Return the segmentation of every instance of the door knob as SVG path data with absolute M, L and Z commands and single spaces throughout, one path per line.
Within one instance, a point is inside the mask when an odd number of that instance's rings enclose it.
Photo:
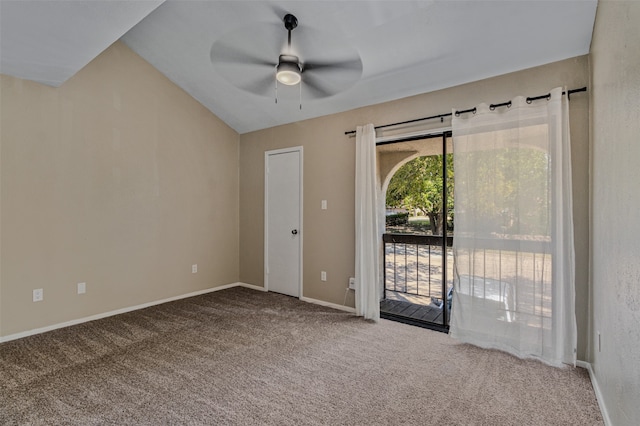
M 297 229 L 292 230 L 291 232 L 293 235 L 297 235 L 298 232 Z

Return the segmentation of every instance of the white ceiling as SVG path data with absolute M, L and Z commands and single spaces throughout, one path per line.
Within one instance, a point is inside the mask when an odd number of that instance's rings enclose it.
M 159 1 L 0 1 L 1 29 L 0 72 L 55 85 L 64 81 L 130 28 L 122 38 L 126 44 L 237 131 L 242 133 L 427 92 L 585 54 L 589 51 L 597 4 L 597 0 L 423 1 L 190 1 L 168 0 L 155 9 Z M 211 61 L 212 46 L 232 41 L 243 55 L 253 55 L 275 64 L 287 37 L 281 17 L 291 12 L 299 19 L 299 27 L 293 31 L 293 47 L 303 60 L 310 58 L 316 61 L 343 60 L 359 55 L 363 67 L 361 77 L 351 85 L 346 84 L 333 96 L 316 99 L 309 88 L 302 84 L 302 111 L 299 107 L 299 88 L 279 87 L 277 105 L 274 101 L 273 69 L 253 65 L 225 67 Z M 255 85 L 248 91 L 246 83 L 261 80 L 267 86 Z
M 31 80 L 56 87 L 62 84 L 119 38 L 164 1 L 162 0 L 129 1 L 123 0 L 97 1 L 74 1 L 0 0 L 0 73 Z

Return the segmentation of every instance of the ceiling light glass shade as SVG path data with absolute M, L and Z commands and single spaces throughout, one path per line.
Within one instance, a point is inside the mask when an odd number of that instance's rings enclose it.
M 297 63 L 289 62 L 282 62 L 278 64 L 276 76 L 277 80 L 281 83 L 285 85 L 295 85 L 301 82 L 301 75 L 300 68 Z

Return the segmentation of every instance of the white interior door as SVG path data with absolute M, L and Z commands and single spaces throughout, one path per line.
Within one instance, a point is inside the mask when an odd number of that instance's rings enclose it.
M 302 192 L 302 147 L 266 152 L 265 161 L 265 287 L 268 291 L 272 291 L 296 297 L 301 297 L 302 269 Z

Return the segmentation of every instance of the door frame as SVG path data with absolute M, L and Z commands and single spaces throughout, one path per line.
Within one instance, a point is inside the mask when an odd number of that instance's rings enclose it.
M 430 154 L 443 156 L 442 170 L 444 215 L 443 220 L 443 235 L 441 245 L 442 253 L 442 298 L 444 302 L 442 306 L 442 322 L 434 322 L 426 320 L 416 319 L 407 316 L 381 311 L 381 318 L 389 319 L 417 326 L 444 332 L 448 332 L 449 328 L 450 312 L 449 304 L 446 300 L 449 292 L 448 284 L 449 280 L 448 274 L 449 250 L 448 240 L 454 238 L 447 235 L 447 164 L 447 155 L 454 154 L 452 133 L 450 127 L 418 135 L 407 136 L 399 135 L 393 139 L 385 140 L 381 144 L 401 143 L 410 140 L 420 140 L 440 139 L 442 149 L 440 154 Z M 383 181 L 379 195 L 379 213 L 382 223 L 385 224 L 385 213 L 386 207 L 385 203 L 387 191 L 391 180 L 398 170 L 407 163 L 417 158 L 430 155 L 423 152 L 419 152 L 397 161 L 394 166 L 390 168 L 386 175 L 382 177 Z M 383 300 L 386 299 L 386 249 L 385 244 L 389 243 L 385 239 L 394 239 L 386 236 L 382 235 L 382 248 L 380 252 L 380 262 L 382 266 Z M 399 243 L 404 244 L 403 240 L 410 240 L 406 243 L 413 244 L 412 238 L 401 237 Z M 447 149 L 450 144 L 452 149 Z
M 299 226 L 298 230 L 299 244 L 299 269 L 298 285 L 299 291 L 298 299 L 303 299 L 303 238 L 304 234 L 303 229 L 303 178 L 304 174 L 303 169 L 303 146 L 287 148 L 265 151 L 264 176 L 265 185 L 264 190 L 264 287 L 265 291 L 269 291 L 268 273 L 269 257 L 269 201 L 268 197 L 269 181 L 269 156 L 274 155 L 283 154 L 293 152 L 299 152 Z

